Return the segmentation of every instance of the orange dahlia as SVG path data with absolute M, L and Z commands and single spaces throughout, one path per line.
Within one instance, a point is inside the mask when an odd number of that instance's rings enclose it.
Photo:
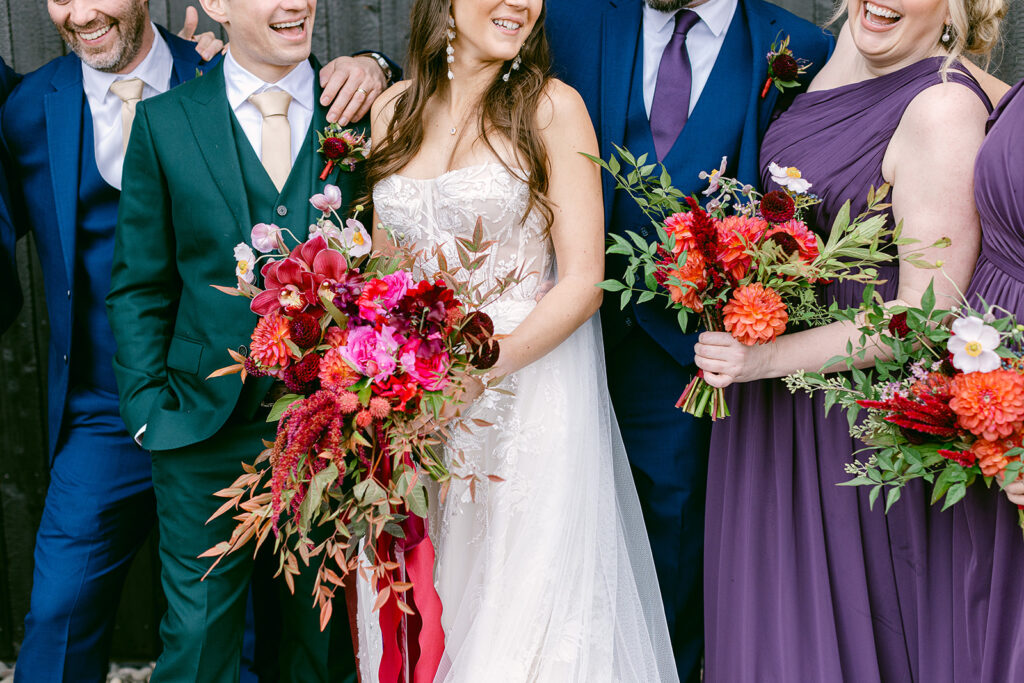
M 673 301 L 700 314 L 704 310 L 699 294 L 707 284 L 707 279 L 705 269 L 705 261 L 698 250 L 692 250 L 687 252 L 685 263 L 681 268 L 668 270 L 668 276 L 676 278 L 680 281 L 692 283 L 692 285 L 681 286 L 668 282 L 664 283 Z
M 719 244 L 718 259 L 723 269 L 737 281 L 743 278 L 749 269 L 751 260 L 746 251 L 761 238 L 768 226 L 767 222 L 762 219 L 742 216 L 729 216 L 716 223 Z
M 1010 370 L 999 369 L 989 372 L 962 373 L 954 377 L 951 388 L 952 398 L 949 405 L 957 413 L 959 425 L 981 438 L 992 441 L 1009 436 L 1021 428 L 1021 423 L 1024 418 L 1024 376 Z
M 252 358 L 265 368 L 272 368 L 276 367 L 285 368 L 295 356 L 289 348 L 286 342 L 290 340 L 289 320 L 278 312 L 274 312 L 260 318 L 251 336 L 252 343 L 250 349 Z
M 769 342 L 784 331 L 788 318 L 787 309 L 779 294 L 774 290 L 756 282 L 737 288 L 732 297 L 723 308 L 723 320 L 726 331 L 730 332 L 737 340 L 746 345 L 752 345 Z
M 990 477 L 1001 473 L 1006 467 L 1010 460 L 1005 454 L 1013 445 L 1012 441 L 1003 439 L 994 441 L 979 439 L 972 444 L 970 451 L 977 459 L 978 464 L 984 476 Z
M 817 239 L 814 233 L 808 228 L 806 224 L 798 220 L 790 220 L 773 227 L 767 232 L 767 237 L 782 233 L 792 236 L 796 242 L 798 247 L 800 258 L 807 263 L 812 262 L 819 254 Z
M 665 221 L 665 229 L 667 234 L 675 236 L 673 252 L 676 257 L 684 251 L 692 251 L 696 246 L 696 242 L 695 237 L 692 231 L 693 219 L 693 214 L 689 212 L 681 212 L 669 216 Z
M 357 382 L 360 378 L 359 374 L 345 361 L 337 348 L 331 348 L 326 352 L 321 360 L 319 370 L 319 376 L 322 386 L 327 389 L 337 392 L 347 389 Z

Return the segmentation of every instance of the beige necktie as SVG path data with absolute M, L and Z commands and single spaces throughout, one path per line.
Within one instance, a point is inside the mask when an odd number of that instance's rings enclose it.
M 292 97 L 287 92 L 276 90 L 252 95 L 249 99 L 257 108 L 263 117 L 261 162 L 279 192 L 283 189 L 291 168 L 290 137 L 290 127 L 287 114 Z
M 141 100 L 144 83 L 139 77 L 114 81 L 109 88 L 111 92 L 122 100 L 121 112 L 123 135 L 123 149 L 126 150 L 136 110 L 137 103 Z

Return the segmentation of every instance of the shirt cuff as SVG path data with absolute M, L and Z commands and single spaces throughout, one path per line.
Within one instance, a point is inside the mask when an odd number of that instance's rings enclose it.
M 135 442 L 142 448 L 142 439 L 145 433 L 146 429 L 148 425 L 143 425 L 137 432 L 134 437 Z

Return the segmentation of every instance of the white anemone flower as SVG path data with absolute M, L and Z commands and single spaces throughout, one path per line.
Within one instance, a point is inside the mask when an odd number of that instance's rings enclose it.
M 775 163 L 769 164 L 769 171 L 773 182 L 795 194 L 803 194 L 807 192 L 812 185 L 805 179 L 797 168 L 793 167 L 781 167 Z
M 953 336 L 949 339 L 947 348 L 953 355 L 952 364 L 958 369 L 964 372 L 989 372 L 1001 368 L 1001 360 L 995 351 L 1000 345 L 1000 337 L 998 331 L 976 316 L 955 319 L 952 325 Z
M 341 236 L 340 243 L 348 252 L 351 256 L 356 258 L 364 256 L 370 253 L 372 246 L 371 241 L 371 237 L 361 222 L 355 219 L 347 219 L 345 228 L 341 230 Z
M 246 243 L 240 243 L 234 247 L 234 256 L 236 260 L 236 275 L 245 282 L 250 284 L 254 282 L 255 276 L 256 257 L 252 249 Z

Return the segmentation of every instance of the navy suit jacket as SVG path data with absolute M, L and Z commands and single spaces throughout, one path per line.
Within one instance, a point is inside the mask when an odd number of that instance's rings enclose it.
M 0 292 L 4 293 L 0 300 L 0 335 L 10 326 L 21 307 L 22 300 L 14 258 L 14 251 L 18 233 L 13 224 L 10 209 L 9 188 L 6 172 L 10 162 L 0 156 Z M 18 81 L 18 75 L 0 58 L 0 106 Z
M 802 80 L 804 87 L 829 57 L 835 41 L 830 34 L 783 9 L 762 0 L 740 0 L 729 32 L 743 30 L 749 35 L 728 36 L 707 85 L 666 163 L 675 187 L 688 194 L 702 190 L 707 184 L 699 179 L 699 172 L 718 168 L 722 155 L 731 154 L 726 174 L 759 186 L 759 146 L 780 96 L 773 86 L 763 98 L 761 94 L 767 78 L 767 55 L 774 41 L 789 36 L 792 53 L 812 63 Z M 624 144 L 631 82 L 636 60 L 642 60 L 642 0 L 548 0 L 546 30 L 551 47 L 555 74 L 580 92 L 587 105 L 597 133 L 602 158 L 607 159 L 614 151 L 613 144 Z M 626 331 L 607 328 L 636 321 L 653 339 L 683 365 L 693 362 L 693 338 L 680 332 L 674 311 L 664 309 L 663 303 L 633 304 L 625 316 L 608 308 L 618 306 L 618 297 L 606 297 L 603 319 L 606 339 L 624 336 Z M 614 185 L 610 174 L 603 173 L 603 197 L 607 232 L 635 229 L 635 225 L 613 226 Z M 748 43 L 752 62 L 741 62 L 726 50 L 731 38 Z M 742 117 L 717 117 L 715 111 L 743 112 Z M 737 78 L 745 84 L 743 88 L 721 87 L 725 82 L 734 85 Z M 721 119 L 742 120 L 742 127 L 722 123 Z M 619 275 L 610 259 L 608 277 Z M 656 233 L 646 230 L 652 240 Z M 732 73 L 722 73 L 723 65 Z
M 77 225 L 78 182 L 83 121 L 84 96 L 81 60 L 73 53 L 54 60 L 26 76 L 10 95 L 0 114 L 2 146 L 11 164 L 7 170 L 12 179 L 12 209 L 18 236 L 32 230 L 42 267 L 50 328 L 48 362 L 48 414 L 49 452 L 52 460 L 60 433 L 68 390 L 75 290 L 75 245 Z M 194 78 L 200 68 L 207 68 L 192 42 L 185 41 L 158 27 L 172 54 L 174 63 L 170 83 L 171 87 Z M 5 249 L 9 236 L 4 232 Z

